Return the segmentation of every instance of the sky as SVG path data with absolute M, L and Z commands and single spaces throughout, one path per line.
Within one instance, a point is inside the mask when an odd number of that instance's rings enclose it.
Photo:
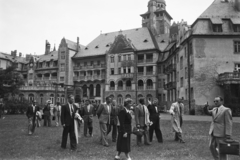
M 62 38 L 64 37 L 75 42 L 76 42 L 78 36 L 81 44 L 86 46 L 89 43 L 102 33 L 111 32 L 136 28 L 140 28 L 141 26 L 142 18 L 139 16 L 147 11 L 147 5 L 149 0 L 0 0 L 0 51 L 6 53 L 11 53 L 11 51 L 16 50 L 24 55 L 29 54 L 42 55 L 45 51 L 45 43 L 47 39 L 50 43 L 52 49 L 55 45 L 57 49 Z M 183 20 L 188 22 L 190 26 L 207 8 L 214 0 L 166 0 L 166 10 L 172 17 L 175 22 Z

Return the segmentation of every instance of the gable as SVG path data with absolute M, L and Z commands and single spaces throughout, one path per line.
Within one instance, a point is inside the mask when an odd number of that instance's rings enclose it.
M 118 35 L 115 39 L 113 44 L 112 45 L 112 46 L 109 51 L 110 55 L 111 53 L 113 54 L 117 53 L 130 52 L 134 51 L 134 49 L 132 47 L 131 43 L 122 35 Z

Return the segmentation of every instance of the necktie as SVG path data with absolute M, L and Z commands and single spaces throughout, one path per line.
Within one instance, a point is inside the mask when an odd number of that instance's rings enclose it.
M 35 106 L 33 106 L 33 112 L 35 112 Z
M 218 112 L 218 107 L 216 110 L 216 115 Z
M 158 113 L 157 105 L 156 107 L 155 105 L 156 113 Z

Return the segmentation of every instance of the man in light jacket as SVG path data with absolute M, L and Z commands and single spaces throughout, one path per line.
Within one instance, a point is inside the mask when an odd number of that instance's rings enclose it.
M 230 139 L 232 134 L 232 114 L 231 109 L 228 108 L 223 106 L 223 98 L 219 96 L 215 98 L 214 102 L 216 106 L 212 110 L 208 110 L 209 113 L 212 114 L 212 122 L 210 128 L 209 133 L 211 136 L 210 143 L 209 145 L 211 153 L 215 160 L 225 160 L 227 159 L 227 155 L 219 153 L 219 149 L 218 148 L 219 144 L 219 140 Z
M 135 107 L 135 119 L 137 128 L 140 128 L 144 130 L 144 144 L 146 145 L 150 145 L 149 138 L 149 124 L 150 126 L 149 113 L 148 108 L 146 107 L 144 103 L 144 99 L 142 98 L 140 98 L 139 101 L 139 105 Z M 137 136 L 137 145 L 140 146 L 141 144 L 141 136 Z

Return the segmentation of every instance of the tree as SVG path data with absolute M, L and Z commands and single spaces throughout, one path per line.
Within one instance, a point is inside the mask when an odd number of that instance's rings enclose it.
M 12 65 L 4 70 L 0 70 L 0 98 L 4 98 L 9 96 L 10 94 L 13 95 L 18 94 L 20 86 L 24 84 L 24 81 L 22 75 L 18 72 L 16 70 L 16 65 Z

